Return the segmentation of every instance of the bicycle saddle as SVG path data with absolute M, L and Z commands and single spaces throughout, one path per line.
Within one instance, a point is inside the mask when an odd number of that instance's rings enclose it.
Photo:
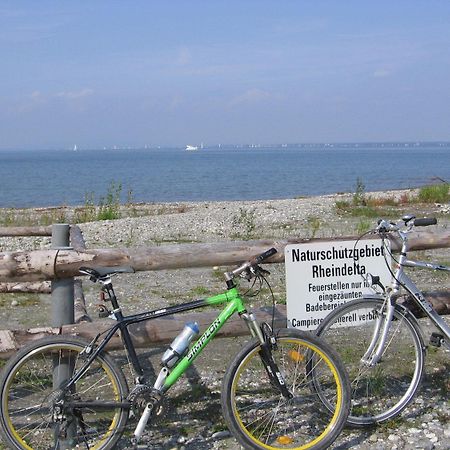
M 134 273 L 135 271 L 133 267 L 129 266 L 105 267 L 101 266 L 93 267 L 88 267 L 84 266 L 79 268 L 79 272 L 83 274 L 89 275 L 91 278 L 96 280 L 108 277 L 120 273 Z

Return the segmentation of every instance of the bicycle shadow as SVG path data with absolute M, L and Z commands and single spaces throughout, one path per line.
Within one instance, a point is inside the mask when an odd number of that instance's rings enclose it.
M 223 420 L 220 399 L 221 378 L 211 383 L 210 377 L 205 378 L 204 370 L 202 377 L 194 362 L 187 370 L 183 377 L 172 388 L 162 403 L 162 417 L 158 418 L 149 424 L 142 439 L 142 448 L 151 448 L 157 450 L 164 450 L 176 448 L 180 446 L 187 450 L 208 450 L 214 448 L 214 443 L 218 440 L 211 437 L 215 432 L 227 430 Z M 146 374 L 150 380 L 156 379 L 160 369 L 159 361 L 166 347 L 161 347 L 140 352 L 139 359 Z M 130 448 L 130 437 L 137 423 L 134 419 L 128 423 L 126 432 L 118 448 L 123 449 Z M 124 368 L 129 363 L 125 355 L 116 355 L 116 361 Z M 226 447 L 239 449 L 237 442 L 235 447 Z
M 220 400 L 220 391 L 213 392 L 204 382 L 195 382 L 195 388 L 190 386 L 190 382 L 198 379 L 198 373 L 195 368 L 190 367 L 186 373 L 186 377 L 190 380 L 175 386 L 168 396 L 162 403 L 162 417 L 158 418 L 148 426 L 142 439 L 143 448 L 151 448 L 157 450 L 164 450 L 182 447 L 187 450 L 208 450 L 214 448 L 213 432 L 226 430 L 222 415 Z M 132 421 L 127 428 L 132 431 L 136 425 L 137 421 Z M 121 448 L 127 448 L 127 443 Z

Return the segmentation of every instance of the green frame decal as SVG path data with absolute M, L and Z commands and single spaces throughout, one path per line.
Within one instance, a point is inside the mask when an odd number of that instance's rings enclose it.
M 207 298 L 205 302 L 209 305 L 216 305 L 225 303 L 229 303 L 221 312 L 217 318 L 211 323 L 197 341 L 196 341 L 188 352 L 178 363 L 172 370 L 165 381 L 163 388 L 163 392 L 167 391 L 185 372 L 192 363 L 203 350 L 232 315 L 237 312 L 241 313 L 246 310 L 236 288 L 232 288 L 226 293 Z

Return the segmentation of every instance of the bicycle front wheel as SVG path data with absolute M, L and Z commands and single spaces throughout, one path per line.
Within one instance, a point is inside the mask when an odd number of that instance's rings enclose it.
M 68 337 L 57 336 L 46 338 L 26 346 L 4 366 L 0 382 L 0 432 L 8 448 L 40 450 L 77 448 L 102 450 L 111 449 L 121 436 L 128 417 L 128 409 L 123 407 L 128 391 L 127 384 L 122 372 L 107 354 L 99 355 L 70 390 L 64 389 L 64 384 L 80 367 L 87 360 L 81 354 L 86 345 L 80 340 Z
M 288 391 L 292 394 L 292 398 L 285 398 L 271 381 L 262 362 L 260 354 L 260 342 L 254 339 L 238 353 L 232 362 L 224 378 L 221 398 L 224 417 L 231 431 L 239 442 L 247 448 L 260 449 L 323 449 L 328 447 L 337 437 L 345 424 L 350 405 L 349 381 L 345 370 L 336 354 L 330 347 L 310 333 L 289 329 L 278 331 L 276 347 L 272 349 L 272 356 L 284 378 Z M 319 384 L 322 395 L 326 396 L 331 407 L 325 407 L 316 390 Z
M 317 335 L 324 339 L 337 350 L 349 374 L 352 390 L 352 407 L 347 423 L 356 426 L 364 426 L 378 423 L 391 419 L 400 413 L 411 401 L 420 384 L 423 373 L 425 348 L 419 328 L 415 319 L 408 310 L 397 305 L 392 320 L 388 325 L 389 330 L 381 359 L 372 367 L 361 359 L 368 350 L 374 336 L 377 322 L 381 321 L 384 326 L 385 308 L 383 299 L 364 298 L 351 301 L 337 308 L 324 319 L 317 330 Z

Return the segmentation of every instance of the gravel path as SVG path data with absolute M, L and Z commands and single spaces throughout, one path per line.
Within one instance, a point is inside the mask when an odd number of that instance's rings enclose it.
M 375 219 L 354 218 L 336 215 L 336 201 L 351 200 L 350 194 L 284 200 L 241 202 L 212 202 L 135 205 L 135 217 L 109 221 L 80 224 L 88 248 L 150 246 L 194 242 L 211 242 L 259 238 L 314 237 L 346 236 L 358 234 L 362 227 L 375 223 Z M 242 344 L 241 339 L 226 339 L 227 346 L 220 340 L 207 349 L 207 357 L 215 363 L 209 365 L 199 361 L 171 395 L 172 401 L 168 403 L 166 419 L 149 431 L 146 440 L 154 449 L 177 449 L 196 450 L 219 449 L 236 450 L 240 448 L 226 430 L 220 413 L 220 383 L 227 362 Z M 370 430 L 346 430 L 332 448 L 339 449 L 450 449 L 450 381 L 449 377 L 450 353 L 441 349 L 427 360 L 426 374 L 421 393 L 403 415 L 392 422 Z M 122 303 L 126 312 L 133 312 L 197 298 L 223 289 L 223 282 L 218 271 L 211 268 L 169 271 L 145 272 L 120 276 L 115 281 L 117 294 L 124 299 Z M 0 294 L 0 328 L 36 327 L 48 324 L 50 301 L 49 296 L 11 295 Z M 49 238 L 0 238 L 0 252 L 49 247 Z M 423 289 L 448 289 L 450 285 L 449 277 L 442 277 L 429 271 L 416 271 L 415 278 Z M 448 227 L 450 220 L 447 208 L 436 205 L 426 207 L 409 205 L 405 212 L 439 214 L 439 227 Z M 284 267 L 280 264 L 270 266 L 271 278 L 276 295 L 284 299 Z M 449 264 L 448 248 L 414 254 L 419 259 L 427 259 Z M 97 286 L 84 282 L 88 307 L 94 316 Z M 147 351 L 143 356 L 150 359 L 157 369 L 162 348 Z M 403 192 L 397 191 L 388 195 L 402 196 Z M 425 322 L 426 336 L 431 333 Z M 126 438 L 120 448 L 127 448 Z M 146 215 L 138 218 L 145 211 Z

